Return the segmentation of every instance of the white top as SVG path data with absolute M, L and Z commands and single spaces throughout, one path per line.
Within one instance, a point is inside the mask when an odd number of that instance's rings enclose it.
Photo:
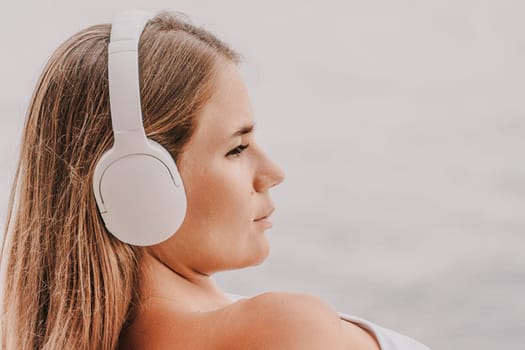
M 428 347 L 408 337 L 391 330 L 378 326 L 371 322 L 361 318 L 343 313 L 337 312 L 341 319 L 354 323 L 370 331 L 376 338 L 380 346 L 381 350 L 431 350 Z M 248 297 L 246 297 L 228 293 L 225 294 L 234 301 Z
M 376 338 L 382 350 L 431 350 L 428 347 L 420 343 L 415 340 L 391 330 L 376 325 L 371 322 L 361 318 L 338 312 L 340 318 L 358 325 L 363 328 L 368 329 Z

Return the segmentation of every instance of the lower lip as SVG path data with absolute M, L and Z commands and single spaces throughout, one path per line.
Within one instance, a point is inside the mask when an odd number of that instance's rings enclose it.
M 273 227 L 272 226 L 272 222 L 270 218 L 265 218 L 257 220 L 253 221 L 256 223 L 262 224 L 261 225 L 266 227 L 267 228 Z

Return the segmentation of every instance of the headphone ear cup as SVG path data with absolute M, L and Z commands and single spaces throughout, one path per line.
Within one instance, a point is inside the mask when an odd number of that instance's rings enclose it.
M 178 187 L 177 181 L 181 180 L 173 160 L 169 158 L 173 164 L 166 164 L 156 156 L 148 154 L 129 154 L 111 162 L 104 170 L 101 176 L 99 186 L 101 201 L 105 210 L 101 212 L 107 229 L 120 240 L 132 245 L 145 246 L 157 244 L 169 238 L 179 229 L 183 222 L 186 211 L 186 197 L 182 181 Z M 175 166 L 175 175 L 169 169 Z

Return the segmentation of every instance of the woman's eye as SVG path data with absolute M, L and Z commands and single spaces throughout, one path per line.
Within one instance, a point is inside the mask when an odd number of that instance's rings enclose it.
M 237 156 L 241 153 L 250 146 L 248 145 L 250 144 L 242 145 L 242 144 L 240 145 L 228 152 L 226 156 Z

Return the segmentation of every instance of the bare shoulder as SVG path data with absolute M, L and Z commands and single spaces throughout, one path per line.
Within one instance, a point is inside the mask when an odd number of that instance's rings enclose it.
M 301 293 L 277 292 L 267 292 L 251 298 L 242 299 L 225 307 L 209 312 L 186 312 L 162 302 L 149 305 L 147 312 L 143 312 L 129 330 L 123 335 L 121 349 L 140 349 L 144 348 L 167 349 L 246 350 L 244 349 L 260 350 L 275 349 L 273 350 L 345 349 L 344 335 L 339 317 L 333 308 L 321 299 L 312 295 Z
M 276 292 L 267 292 L 234 304 L 223 310 L 222 318 L 227 326 L 229 332 L 224 331 L 222 341 L 223 348 L 232 350 L 243 349 L 286 349 L 290 350 L 299 349 L 303 350 L 328 348 L 333 349 L 344 349 L 341 323 L 335 310 L 328 304 L 318 297 L 302 293 Z

